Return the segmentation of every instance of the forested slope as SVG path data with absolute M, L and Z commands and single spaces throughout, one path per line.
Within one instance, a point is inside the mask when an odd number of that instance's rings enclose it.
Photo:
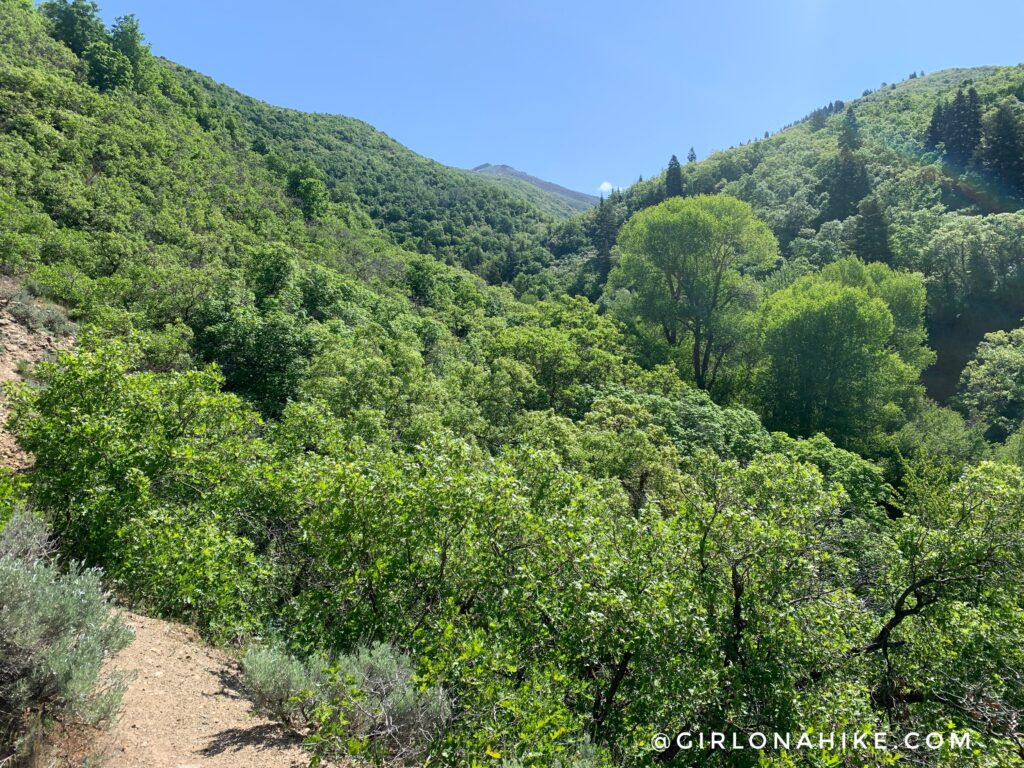
M 541 226 L 552 219 L 544 210 L 553 203 L 534 189 L 513 188 L 469 171 L 450 168 L 416 154 L 360 120 L 336 115 L 310 114 L 274 107 L 236 92 L 194 72 L 168 64 L 192 100 L 199 119 L 206 130 L 222 129 L 234 140 L 261 157 L 264 165 L 280 177 L 309 178 L 324 180 L 330 200 L 359 207 L 406 249 L 430 254 L 478 273 L 493 281 L 507 280 L 524 264 L 539 260 L 534 242 Z
M 676 195 L 725 193 L 749 202 L 778 238 L 788 270 L 813 270 L 849 254 L 924 274 L 927 280 L 929 341 L 938 352 L 938 364 L 925 375 L 931 391 L 942 399 L 954 394 L 960 372 L 984 333 L 1015 327 L 1024 313 L 1024 214 L 1024 66 L 943 70 L 882 87 L 850 102 L 836 101 L 781 131 L 680 167 Z M 522 290 L 550 290 L 553 275 L 557 285 L 599 296 L 603 285 L 601 262 L 611 250 L 618 227 L 632 213 L 666 198 L 666 177 L 664 173 L 612 196 L 610 208 L 558 226 L 546 243 L 561 262 L 531 283 L 521 278 Z M 847 135 L 851 118 L 856 135 Z
M 356 120 L 276 110 L 150 55 L 131 17 L 105 29 L 89 2 L 0 0 L 0 270 L 35 296 L 63 306 L 80 328 L 75 349 L 33 369 L 30 383 L 7 390 L 11 430 L 35 462 L 30 472 L 0 474 L 0 602 L 0 643 L 18 663 L 0 667 L 0 727 L 5 751 L 24 750 L 31 725 L 112 712 L 117 687 L 86 703 L 103 657 L 126 640 L 102 602 L 101 582 L 138 610 L 194 622 L 209 638 L 242 646 L 248 691 L 258 707 L 304 734 L 315 755 L 400 764 L 532 766 L 824 765 L 847 759 L 828 750 L 799 753 L 651 751 L 652 735 L 698 725 L 710 731 L 970 731 L 981 752 L 934 754 L 935 765 L 1021 765 L 1024 755 L 1013 733 L 1024 710 L 1021 392 L 1014 388 L 1024 345 L 1019 333 L 988 336 L 968 370 L 959 414 L 925 398 L 918 376 L 933 359 L 924 319 L 935 278 L 900 268 L 899 216 L 890 212 L 892 262 L 849 255 L 844 233 L 862 219 L 820 219 L 827 201 L 817 192 L 787 238 L 772 207 L 803 198 L 764 181 L 771 205 L 743 187 L 801 153 L 776 150 L 718 185 L 724 164 L 758 152 L 755 144 L 679 170 L 684 193 L 660 200 L 654 180 L 560 225 L 508 192 L 418 157 Z M 868 109 L 882 94 L 863 101 L 864 127 L 843 124 L 844 113 L 798 126 L 762 144 L 795 142 L 823 161 L 864 162 L 879 197 Z M 944 209 L 923 184 L 924 202 L 906 215 L 988 227 L 1018 214 Z M 808 191 L 819 168 L 809 158 L 800 178 Z M 64 676 L 69 647 L 86 658 Z M 892 756 L 869 751 L 856 759 L 871 765 Z M 12 291 L 8 312 L 32 300 Z M 900 197 L 918 187 L 892 178 Z

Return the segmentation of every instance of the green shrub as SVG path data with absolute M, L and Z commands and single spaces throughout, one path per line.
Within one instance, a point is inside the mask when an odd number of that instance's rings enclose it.
M 583 740 L 574 751 L 560 758 L 556 758 L 552 764 L 552 768 L 605 768 L 613 764 L 606 752 L 595 746 L 588 740 Z M 527 768 L 528 764 L 518 759 L 505 760 L 502 764 L 502 768 Z
M 32 500 L 47 516 L 62 541 L 63 554 L 103 568 L 122 594 L 161 615 L 194 621 L 215 638 L 225 640 L 249 633 L 271 595 L 266 586 L 267 565 L 254 550 L 253 542 L 239 531 L 246 526 L 231 498 L 220 490 L 227 479 L 239 476 L 257 444 L 249 440 L 258 421 L 237 399 L 214 391 L 220 380 L 212 371 L 163 374 L 131 372 L 142 354 L 137 346 L 111 345 L 91 359 L 100 365 L 87 373 L 73 364 L 74 356 L 62 355 L 56 364 L 43 364 L 37 372 L 45 387 L 12 389 L 12 423 L 22 446 L 35 455 Z M 59 393 L 60 402 L 48 400 Z
M 772 450 L 798 461 L 813 465 L 820 471 L 830 487 L 841 486 L 848 497 L 847 509 L 863 516 L 875 516 L 883 503 L 889 498 L 891 490 L 886 483 L 881 468 L 867 459 L 838 447 L 825 435 L 820 433 L 807 438 L 793 438 L 783 433 L 772 433 Z
M 266 613 L 268 566 L 254 554 L 252 543 L 247 539 L 236 535 L 216 516 L 189 508 L 159 508 L 132 517 L 115 534 L 110 546 L 122 556 L 109 564 L 109 572 L 117 586 L 142 606 L 161 616 L 179 618 L 198 624 L 215 640 L 230 641 L 247 635 Z
M 1024 427 L 1013 433 L 997 451 L 997 455 L 1000 460 L 1015 464 L 1024 467 Z
M 0 531 L 4 531 L 4 527 L 14 514 L 16 510 L 20 508 L 27 484 L 25 476 L 5 467 L 0 467 Z
M 0 762 L 26 752 L 33 737 L 55 721 L 95 724 L 111 716 L 118 707 L 123 689 L 118 678 L 100 674 L 104 658 L 128 644 L 131 634 L 118 615 L 111 612 L 97 571 L 72 568 L 64 574 L 45 558 L 46 546 L 45 530 L 39 521 L 21 513 L 15 515 L 0 534 Z

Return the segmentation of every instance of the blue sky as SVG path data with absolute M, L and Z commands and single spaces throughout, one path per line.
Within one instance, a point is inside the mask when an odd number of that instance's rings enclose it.
M 603 182 L 619 186 L 659 172 L 673 152 L 683 158 L 691 145 L 702 156 L 773 130 L 834 99 L 847 99 L 916 71 L 985 64 L 1017 64 L 1023 59 L 1024 4 L 1018 0 L 762 0 L 703 2 L 572 0 L 395 0 L 283 3 L 206 0 L 100 0 L 105 19 L 135 12 L 155 52 L 270 103 L 304 110 L 345 114 L 365 120 L 421 154 L 457 167 L 500 162 L 582 191 L 595 192 Z

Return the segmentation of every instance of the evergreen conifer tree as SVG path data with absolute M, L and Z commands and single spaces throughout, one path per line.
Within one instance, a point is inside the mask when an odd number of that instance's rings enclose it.
M 941 143 L 945 142 L 945 105 L 942 101 L 935 103 L 926 137 L 926 144 L 930 149 L 934 149 Z
M 971 87 L 967 95 L 967 107 L 964 119 L 965 119 L 964 133 L 965 139 L 965 149 L 968 153 L 968 161 L 973 155 L 981 141 L 981 110 L 979 96 L 975 88 Z
M 615 203 L 610 197 L 607 201 L 602 195 L 599 203 L 593 225 L 591 240 L 594 245 L 596 252 L 593 264 L 598 276 L 598 285 L 603 286 L 611 269 L 611 253 L 617 239 L 619 224 Z
M 859 131 L 859 126 L 854 112 L 852 106 L 847 108 L 844 119 L 839 139 L 839 145 L 840 151 L 853 152 L 860 148 L 862 144 Z
M 1000 190 L 1017 198 L 1024 198 L 1024 138 L 1022 130 L 1011 107 L 1005 102 L 998 106 L 986 123 L 983 144 L 978 154 L 982 168 L 988 177 Z
M 839 152 L 822 183 L 824 190 L 828 195 L 828 201 L 821 215 L 821 221 L 838 220 L 844 219 L 855 214 L 859 203 L 870 193 L 870 182 L 864 162 L 857 150 L 861 147 L 860 131 L 852 107 L 847 109 L 837 142 Z
M 852 248 L 856 255 L 866 262 L 878 261 L 891 265 L 893 257 L 889 242 L 889 232 L 888 223 L 883 209 L 880 202 L 876 196 L 870 195 L 862 200 L 858 207 L 859 216 L 854 230 Z
M 682 196 L 683 192 L 683 185 L 680 164 L 676 156 L 672 155 L 667 167 L 666 176 L 666 197 L 673 197 Z

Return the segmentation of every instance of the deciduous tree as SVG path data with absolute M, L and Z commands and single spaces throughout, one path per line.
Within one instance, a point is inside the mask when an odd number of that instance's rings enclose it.
M 891 344 L 895 326 L 892 314 L 883 299 L 871 297 L 866 290 L 834 283 L 815 276 L 808 276 L 770 298 L 765 307 L 763 348 L 767 359 L 759 378 L 762 409 L 769 426 L 798 435 L 811 435 L 822 430 L 843 446 L 867 436 L 900 410 L 900 404 L 907 397 L 916 378 L 916 371 L 901 359 Z
M 704 390 L 711 387 L 724 357 L 730 352 L 732 339 L 727 329 L 737 313 L 754 307 L 758 291 L 753 275 L 771 266 L 778 255 L 777 242 L 765 223 L 756 218 L 748 204 L 727 196 L 698 196 L 689 198 L 674 198 L 635 214 L 620 231 L 619 244 L 624 256 L 610 278 L 611 289 L 625 291 L 620 311 L 659 327 L 668 345 L 691 344 L 690 362 L 695 383 Z

